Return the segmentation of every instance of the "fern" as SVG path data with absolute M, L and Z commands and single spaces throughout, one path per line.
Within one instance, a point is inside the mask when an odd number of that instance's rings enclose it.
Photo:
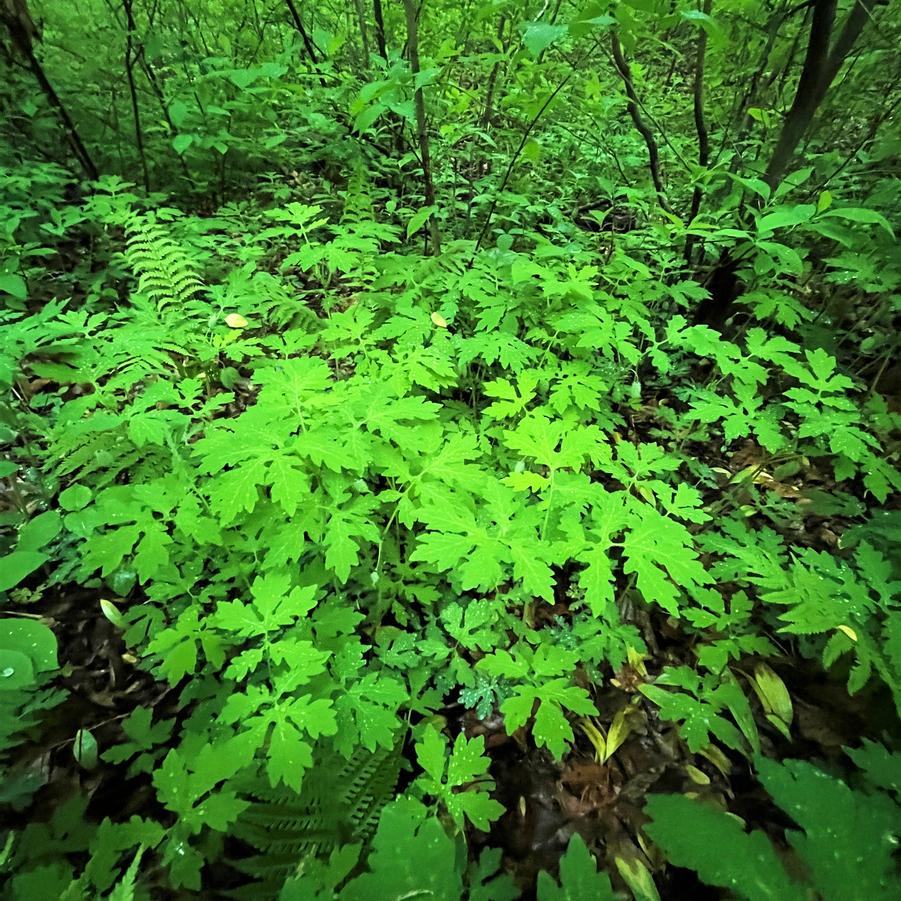
M 168 305 L 186 307 L 203 292 L 205 286 L 195 271 L 192 259 L 173 239 L 168 229 L 151 213 L 141 215 L 135 214 L 130 217 L 126 225 L 127 240 L 125 257 L 128 264 L 138 277 L 138 290 L 161 309 Z
M 299 795 L 280 787 L 274 790 L 262 782 L 255 782 L 247 792 L 252 802 L 236 822 L 232 834 L 255 849 L 256 855 L 230 861 L 237 870 L 255 879 L 254 883 L 235 891 L 232 897 L 243 898 L 274 897 L 285 880 L 296 873 L 306 858 L 327 856 L 341 846 L 352 842 L 367 843 L 375 832 L 382 809 L 393 796 L 401 764 L 400 746 L 390 749 L 379 748 L 372 753 L 361 747 L 347 760 L 336 766 L 334 759 L 321 761 Z

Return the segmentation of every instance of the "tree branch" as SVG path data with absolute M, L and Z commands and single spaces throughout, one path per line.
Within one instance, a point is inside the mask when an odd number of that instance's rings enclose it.
M 812 19 L 805 58 L 792 105 L 785 117 L 780 135 L 765 173 L 765 180 L 772 189 L 778 184 L 799 142 L 811 120 L 821 97 L 825 92 L 822 85 L 829 53 L 829 47 L 837 4 L 836 0 L 814 0 Z
M 648 152 L 650 173 L 655 189 L 659 205 L 666 211 L 671 213 L 672 209 L 666 197 L 660 171 L 659 148 L 653 134 L 645 122 L 641 114 L 630 67 L 623 55 L 621 46 L 617 35 L 614 32 L 611 36 L 611 46 L 616 68 L 623 82 L 628 99 L 627 108 L 634 125 L 643 138 Z
M 693 104 L 694 119 L 698 138 L 698 162 L 701 169 L 706 170 L 709 164 L 710 152 L 709 138 L 704 109 L 704 82 L 707 40 L 707 31 L 700 27 L 696 52 Z M 697 180 L 693 191 L 688 220 L 689 224 L 698 216 L 704 194 L 701 185 Z M 697 236 L 690 233 L 686 238 L 684 253 L 685 262 L 691 264 L 692 251 Z M 704 0 L 703 13 L 709 17 L 712 7 L 712 0 Z
M 423 176 L 424 198 L 427 207 L 435 207 L 435 197 L 431 166 L 429 141 L 423 89 L 421 85 L 414 91 L 414 101 L 417 124 L 417 132 Z M 420 71 L 420 64 L 418 42 L 418 11 L 414 6 L 413 0 L 404 0 L 407 29 L 407 41 L 410 69 L 415 79 Z M 441 248 L 440 235 L 434 209 L 429 216 L 430 233 L 432 250 L 435 256 L 440 255 Z

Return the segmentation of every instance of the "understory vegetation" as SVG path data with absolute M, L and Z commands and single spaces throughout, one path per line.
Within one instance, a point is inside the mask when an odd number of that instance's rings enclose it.
M 901 897 L 896 849 L 901 831 L 901 658 L 899 253 L 898 5 L 867 0 L 354 0 L 3 0 L 0 22 L 0 885 L 8 899 L 178 898 L 369 899 L 891 899 Z

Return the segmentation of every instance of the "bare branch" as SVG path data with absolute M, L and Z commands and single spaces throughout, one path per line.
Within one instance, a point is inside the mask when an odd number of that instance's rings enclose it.
M 627 108 L 634 125 L 643 138 L 648 152 L 650 173 L 655 189 L 659 205 L 666 211 L 671 213 L 672 209 L 666 197 L 660 171 L 659 148 L 654 136 L 642 117 L 630 67 L 623 55 L 621 46 L 617 35 L 614 32 L 611 36 L 611 46 L 616 68 L 623 82 L 628 99 Z

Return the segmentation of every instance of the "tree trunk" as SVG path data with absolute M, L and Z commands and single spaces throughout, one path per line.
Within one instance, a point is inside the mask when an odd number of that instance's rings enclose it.
M 315 45 L 304 26 L 301 18 L 293 0 L 286 0 L 286 4 L 292 17 L 296 28 L 301 37 L 307 56 L 314 65 L 318 62 Z
M 659 161 L 659 147 L 653 134 L 641 115 L 639 103 L 632 76 L 631 69 L 623 54 L 618 37 L 614 31 L 611 36 L 611 47 L 616 68 L 622 80 L 628 99 L 627 109 L 635 127 L 642 137 L 648 152 L 650 174 L 654 185 L 659 205 L 667 212 L 672 212 L 664 190 Z
M 2 0 L 0 7 L 0 19 L 7 28 L 14 46 L 26 61 L 48 102 L 56 114 L 65 132 L 70 147 L 84 174 L 91 180 L 96 180 L 99 176 L 98 170 L 84 144 L 72 119 L 48 78 L 34 51 L 33 40 L 40 37 L 28 10 L 26 0 Z
M 431 166 L 429 140 L 423 90 L 421 86 L 414 91 L 414 98 L 417 126 L 417 134 L 423 175 L 424 197 L 426 206 L 435 206 L 435 197 Z M 407 29 L 407 40 L 410 68 L 415 80 L 420 71 L 420 64 L 418 44 L 418 13 L 413 0 L 404 0 Z M 440 253 L 441 247 L 437 219 L 433 211 L 429 218 L 429 222 L 432 252 L 437 257 Z
M 698 162 L 701 169 L 706 170 L 709 164 L 710 153 L 709 138 L 704 109 L 704 84 L 707 38 L 707 31 L 700 27 L 696 55 L 693 100 L 694 119 L 698 138 Z M 702 186 L 696 182 L 692 197 L 688 220 L 689 224 L 696 218 L 700 210 L 703 194 Z M 691 264 L 693 248 L 696 241 L 696 235 L 687 235 L 684 251 L 684 257 L 687 264 Z M 712 7 L 712 0 L 704 0 L 703 13 L 709 17 Z
M 376 45 L 380 55 L 384 60 L 388 59 L 383 11 L 381 0 L 373 0 L 373 12 L 375 27 L 375 33 Z
M 123 0 L 123 7 L 125 14 L 127 31 L 125 53 L 125 68 L 132 110 L 136 145 L 142 169 L 144 187 L 146 192 L 150 193 L 150 180 L 141 121 L 139 103 L 134 75 L 135 56 L 134 51 L 134 37 L 136 26 L 133 11 L 133 0 Z
M 811 22 L 804 62 L 792 104 L 785 116 L 779 137 L 765 170 L 764 179 L 772 190 L 781 182 L 797 148 L 846 58 L 853 47 L 878 0 L 857 0 L 848 15 L 840 33 L 831 49 L 837 0 L 813 0 Z M 731 314 L 733 304 L 741 292 L 737 261 L 729 251 L 724 251 L 707 284 L 710 297 L 702 302 L 697 309 L 696 320 L 719 328 L 723 327 Z
M 368 34 L 362 0 L 354 0 L 354 5 L 357 18 L 360 35 L 364 66 L 368 65 L 370 52 Z
M 843 28 L 831 50 L 830 46 L 835 18 L 837 0 L 814 0 L 812 20 L 805 59 L 793 102 L 785 117 L 778 141 L 766 169 L 764 179 L 771 188 L 775 188 L 783 177 L 801 140 L 808 129 L 815 114 L 870 16 L 877 0 L 858 0 L 848 15 Z

